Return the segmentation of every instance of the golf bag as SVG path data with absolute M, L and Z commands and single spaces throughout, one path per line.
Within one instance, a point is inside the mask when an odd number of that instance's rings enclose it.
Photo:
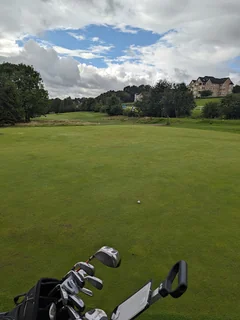
M 36 285 L 30 289 L 27 293 L 21 294 L 14 298 L 14 302 L 16 306 L 11 311 L 4 313 L 0 313 L 0 320 L 49 320 L 49 307 L 53 301 L 54 303 L 57 298 L 48 297 L 48 293 L 57 285 L 61 282 L 57 279 L 51 278 L 43 278 L 38 281 Z M 18 301 L 22 298 L 21 302 Z

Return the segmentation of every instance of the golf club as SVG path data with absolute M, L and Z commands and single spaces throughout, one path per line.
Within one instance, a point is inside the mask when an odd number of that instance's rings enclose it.
M 103 286 L 103 281 L 100 279 L 96 277 L 92 276 L 88 276 L 86 272 L 82 270 L 79 270 L 78 272 L 82 277 L 85 282 L 86 280 L 93 286 L 99 290 L 102 290 Z
M 60 290 L 61 300 L 63 304 L 63 305 L 67 305 L 69 296 L 67 292 L 64 288 L 60 286 Z
M 83 278 L 79 273 L 73 270 L 70 270 L 65 276 L 62 280 L 70 279 L 70 278 L 74 279 L 75 283 L 76 281 L 77 286 L 81 288 L 82 287 L 85 285 Z
M 106 246 L 104 246 L 101 248 L 93 255 L 87 260 L 87 264 L 88 263 L 94 258 L 95 258 L 101 262 L 105 265 L 112 268 L 117 268 L 120 266 L 121 262 L 121 258 L 119 252 L 113 248 Z
M 69 299 L 68 299 L 70 306 L 75 307 L 76 307 L 78 312 L 83 312 L 85 308 L 85 305 L 82 299 L 81 300 L 78 296 L 74 295 L 69 295 Z
M 80 290 L 78 290 L 88 296 L 92 297 L 93 296 L 93 292 L 90 290 L 86 288 L 80 288 Z
M 68 306 L 63 307 L 67 309 L 69 316 L 71 320 L 82 320 L 82 319 L 79 314 L 75 311 L 73 307 L 66 305 Z
M 93 265 L 86 262 L 79 262 L 74 265 L 73 270 L 79 271 L 80 269 L 85 271 L 88 275 L 93 276 L 94 276 L 95 272 L 95 269 Z
M 102 310 L 100 309 L 94 309 L 92 310 L 91 310 L 84 314 L 84 318 L 87 320 L 108 320 L 107 314 Z
M 62 288 L 66 290 L 69 294 L 78 294 L 79 290 L 79 289 L 76 283 L 72 277 L 71 277 L 69 278 L 68 278 L 64 281 L 63 282 L 61 285 Z
M 54 303 L 52 303 L 49 309 L 49 316 L 50 320 L 55 320 L 56 318 L 56 311 L 57 313 L 56 304 Z

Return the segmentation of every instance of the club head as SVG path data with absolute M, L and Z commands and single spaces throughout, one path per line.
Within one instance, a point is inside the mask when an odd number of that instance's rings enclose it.
M 81 268 L 78 272 L 79 276 L 80 275 L 83 280 L 85 280 L 85 278 L 89 275 L 82 269 Z
M 86 262 L 79 262 L 73 266 L 77 269 L 79 269 L 85 271 L 88 275 L 93 276 L 94 276 L 95 272 L 95 270 L 94 266 Z
M 82 319 L 78 313 L 73 309 L 75 308 L 71 308 L 73 307 L 67 305 L 65 308 L 68 310 L 68 313 L 71 320 L 82 320 Z
M 77 284 L 79 288 L 80 288 L 84 287 L 85 283 L 83 278 L 82 278 L 78 272 L 74 271 L 70 271 L 70 273 L 73 278 Z
M 121 258 L 119 252 L 113 248 L 106 246 L 104 246 L 96 252 L 93 256 L 94 257 L 105 265 L 112 268 L 117 268 L 120 266 L 121 262 Z
M 71 294 L 75 295 L 73 294 L 78 294 L 79 290 L 79 289 L 75 281 L 72 277 L 71 275 L 70 277 L 65 280 L 61 285 L 61 287 L 67 291 L 67 293 Z
M 86 288 L 82 288 L 81 287 L 80 292 L 84 293 L 84 294 L 89 296 L 92 297 L 93 296 L 93 292 L 90 290 Z
M 56 318 L 56 313 L 57 309 L 56 308 L 56 304 L 54 303 L 52 303 L 49 310 L 49 316 L 50 320 L 55 320 Z
M 101 290 L 103 289 L 103 281 L 100 279 L 96 277 L 86 276 L 85 280 L 87 280 L 90 284 L 96 288 L 96 289 Z
M 108 320 L 107 314 L 102 310 L 100 309 L 95 309 L 88 311 L 84 316 L 86 320 Z
M 60 286 L 60 293 L 63 305 L 67 305 L 68 301 L 68 298 L 69 296 L 67 292 L 64 288 Z
M 83 312 L 85 308 L 85 305 L 82 299 L 81 300 L 78 296 L 74 295 L 70 295 L 69 298 L 69 302 L 72 306 L 76 308 L 78 312 Z

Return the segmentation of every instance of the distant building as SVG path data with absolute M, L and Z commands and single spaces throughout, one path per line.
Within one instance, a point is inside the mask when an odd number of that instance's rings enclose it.
M 142 93 L 138 94 L 135 94 L 134 98 L 134 102 L 141 101 L 142 101 L 143 95 Z
M 192 80 L 190 84 L 189 83 L 188 88 L 192 91 L 195 98 L 200 97 L 201 97 L 201 92 L 207 90 L 213 91 L 212 92 L 212 97 L 218 97 L 225 96 L 228 94 L 232 93 L 233 87 L 233 83 L 230 78 L 217 78 L 210 76 L 206 76 L 204 77 L 200 77 L 196 80 Z

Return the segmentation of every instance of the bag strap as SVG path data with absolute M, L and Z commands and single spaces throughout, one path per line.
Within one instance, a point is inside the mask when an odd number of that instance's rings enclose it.
M 14 297 L 14 302 L 16 306 L 22 303 L 22 302 L 19 303 L 18 301 L 20 297 L 24 297 L 28 294 L 26 293 L 22 294 L 19 295 Z

